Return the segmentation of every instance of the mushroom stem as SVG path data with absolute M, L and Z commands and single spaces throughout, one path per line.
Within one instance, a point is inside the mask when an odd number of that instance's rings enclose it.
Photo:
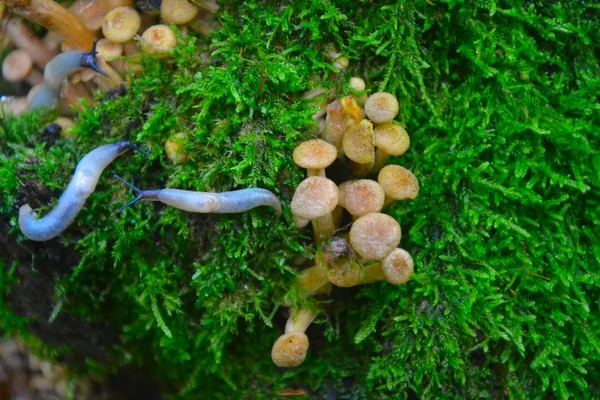
M 50 31 L 56 32 L 63 37 L 67 45 L 73 49 L 86 50 L 93 46 L 94 37 L 91 33 L 80 20 L 61 5 L 51 0 L 5 0 L 7 5 L 13 13 L 23 16 L 31 21 L 43 26 Z
M 36 65 L 41 68 L 44 68 L 48 62 L 54 58 L 57 54 L 57 52 L 49 50 L 41 40 L 24 24 L 20 21 L 13 18 L 8 21 L 5 26 L 5 32 L 15 46 L 24 50 L 30 55 Z
M 331 235 L 336 230 L 335 225 L 332 214 L 329 213 L 325 215 L 312 220 L 314 234 L 315 236 L 315 241 L 318 243 L 322 241 Z
M 315 176 L 326 177 L 325 170 L 326 169 L 307 169 L 307 177 Z
M 386 164 L 390 157 L 390 154 L 387 153 L 379 148 L 378 147 L 375 151 L 375 159 L 372 170 L 370 172 L 372 173 L 376 173 L 380 171 Z
M 329 283 L 327 266 L 325 261 L 322 256 L 318 253 L 315 261 L 315 265 L 302 271 L 296 281 L 300 289 L 300 291 L 307 295 L 313 295 L 321 292 L 321 289 Z
M 306 308 L 299 308 L 294 313 L 293 311 L 287 321 L 285 329 L 285 333 L 298 332 L 304 333 L 307 329 L 309 325 L 313 322 L 317 315 L 317 314 L 314 310 Z

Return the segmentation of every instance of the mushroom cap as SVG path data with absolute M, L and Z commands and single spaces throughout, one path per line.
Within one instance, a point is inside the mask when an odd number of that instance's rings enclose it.
M 160 10 L 161 16 L 164 21 L 170 24 L 182 25 L 190 22 L 195 19 L 199 11 L 198 7 L 187 0 L 162 0 Z
M 286 333 L 278 338 L 272 348 L 271 356 L 273 361 L 278 367 L 291 368 L 301 365 L 304 361 L 309 347 L 309 341 L 307 336 L 301 332 L 296 331 L 294 332 Z
M 359 91 L 363 91 L 366 89 L 366 85 L 364 80 L 358 77 L 352 77 L 349 82 L 349 86 L 354 90 Z
M 329 265 L 328 278 L 330 282 L 339 287 L 352 287 L 358 285 L 361 281 L 363 274 L 361 265 L 356 260 L 350 256 L 346 256 L 336 260 Z
M 173 49 L 177 45 L 177 40 L 173 30 L 169 26 L 160 24 L 149 27 L 142 35 L 141 46 L 142 51 L 147 54 L 165 53 Z
M 122 56 L 124 47 L 122 43 L 115 43 L 105 38 L 104 38 L 97 41 L 96 47 L 97 55 L 101 58 L 107 61 L 111 61 L 118 58 Z M 90 70 L 84 70 L 87 71 L 92 71 Z
M 410 138 L 404 128 L 391 122 L 387 122 L 377 126 L 374 130 L 375 140 L 375 146 L 391 156 L 398 156 L 404 154 L 410 145 Z
M 351 160 L 359 164 L 366 164 L 374 162 L 374 141 L 373 126 L 371 122 L 365 119 L 358 124 L 350 124 L 343 135 L 342 144 L 345 155 Z
M 302 181 L 296 189 L 292 199 L 291 206 L 292 212 L 296 217 L 307 220 L 313 220 L 331 213 L 338 203 L 338 189 L 335 183 L 329 179 L 317 176 L 309 177 Z
M 130 7 L 122 6 L 114 9 L 105 15 L 102 25 L 102 31 L 105 37 L 109 40 L 116 43 L 124 43 L 132 39 L 137 33 L 141 24 L 141 19 L 137 11 Z
M 293 156 L 294 161 L 299 167 L 309 169 L 323 169 L 331 165 L 337 157 L 337 150 L 335 146 L 321 139 L 314 139 L 302 143 L 294 149 Z
M 382 265 L 383 274 L 388 282 L 394 285 L 402 285 L 411 279 L 414 271 L 414 262 L 410 254 L 405 250 L 400 248 L 396 248 L 383 260 Z
M 347 118 L 349 118 L 353 122 L 359 124 L 364 118 L 364 114 L 363 110 L 357 102 L 352 96 L 347 96 L 339 100 L 343 110 Z
M 339 192 L 338 199 L 338 206 L 343 207 L 345 207 L 345 197 L 346 191 L 350 184 L 351 184 L 357 180 L 350 180 L 344 182 L 338 186 L 338 194 Z
M 188 139 L 188 135 L 182 131 L 178 133 L 170 136 L 165 143 L 165 151 L 168 158 L 174 163 L 183 163 L 189 159 L 189 155 L 184 149 L 187 143 Z
M 363 216 L 354 221 L 349 233 L 350 244 L 355 251 L 365 260 L 380 260 L 387 256 L 390 252 L 399 245 L 401 237 L 401 228 L 397 221 L 393 218 L 385 214 L 379 213 L 372 213 Z
M 397 200 L 412 199 L 417 198 L 419 191 L 419 184 L 417 178 L 407 169 L 397 165 L 387 165 L 379 171 L 378 182 L 383 188 L 387 197 Z
M 30 73 L 33 67 L 33 61 L 30 55 L 24 50 L 14 50 L 5 57 L 2 66 L 2 73 L 5 79 L 10 82 L 14 82 L 24 80 Z
M 348 185 L 344 188 L 344 207 L 352 216 L 359 217 L 371 213 L 378 213 L 383 207 L 385 200 L 385 193 L 383 189 L 376 181 L 368 179 L 360 179 Z
M 391 122 L 397 115 L 399 111 L 399 105 L 395 96 L 389 93 L 383 92 L 379 92 L 368 97 L 365 106 L 365 113 L 370 120 L 376 123 L 380 123 Z

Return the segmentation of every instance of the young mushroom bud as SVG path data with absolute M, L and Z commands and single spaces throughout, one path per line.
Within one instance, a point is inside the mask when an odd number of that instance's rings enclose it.
M 142 51 L 147 54 L 164 54 L 169 52 L 176 46 L 177 42 L 176 36 L 170 26 L 164 25 L 155 25 L 148 28 L 143 34 L 140 41 Z
M 406 152 L 410 145 L 410 139 L 406 131 L 402 127 L 391 122 L 379 125 L 374 129 L 375 145 L 377 148 L 375 154 L 375 162 L 372 172 L 374 173 L 379 171 L 386 163 L 390 156 L 400 156 Z
M 399 105 L 396 97 L 389 93 L 379 92 L 369 96 L 365 104 L 365 113 L 370 120 L 376 123 L 380 123 L 391 122 L 397 115 L 399 111 Z
M 58 117 L 54 122 L 54 124 L 58 125 L 61 129 L 60 133 L 62 137 L 69 139 L 75 139 L 77 136 L 73 133 L 72 128 L 76 126 L 75 122 L 72 119 L 64 117 Z
M 288 368 L 296 367 L 302 364 L 306 356 L 309 346 L 309 342 L 308 338 L 305 334 L 306 330 L 316 317 L 316 312 L 310 309 L 301 308 L 291 315 L 286 324 L 285 334 L 279 337 L 273 346 L 271 354 L 273 362 L 279 367 Z
M 43 82 L 43 75 L 35 69 L 33 65 L 33 61 L 29 53 L 23 50 L 14 50 L 5 57 L 2 66 L 2 74 L 6 81 L 13 82 L 17 82 L 25 80 L 32 86 L 39 84 Z
M 401 228 L 397 221 L 393 218 L 385 214 L 379 213 L 372 213 L 363 216 L 354 221 L 349 234 L 349 240 L 352 247 L 363 260 L 380 260 L 387 256 L 391 251 L 399 245 L 401 237 Z
M 199 10 L 198 7 L 187 0 L 162 0 L 160 10 L 161 16 L 164 21 L 170 24 L 181 25 L 186 24 L 194 20 L 197 15 Z
M 419 192 L 419 184 L 417 178 L 412 173 L 412 172 L 398 165 L 387 165 L 379 171 L 378 181 L 384 190 L 386 195 L 386 199 L 384 207 L 388 205 L 395 200 L 400 200 L 413 199 L 417 197 Z
M 299 184 L 293 196 L 291 204 L 292 213 L 298 218 L 312 221 L 315 238 L 318 242 L 332 234 L 336 228 L 331 214 L 338 202 L 338 189 L 334 182 L 324 177 L 313 176 L 306 179 Z
M 178 133 L 170 136 L 167 140 L 165 144 L 165 151 L 167 156 L 173 163 L 178 164 L 185 163 L 190 157 L 189 153 L 185 152 L 185 147 L 188 141 L 188 134 L 182 132 Z
M 102 23 L 102 32 L 107 39 L 115 43 L 125 43 L 132 39 L 137 33 L 141 24 L 141 19 L 137 11 L 130 7 L 122 6 L 114 9 L 107 14 L 105 16 Z
M 362 79 L 358 77 L 352 77 L 349 83 L 349 87 L 353 90 L 357 92 L 364 92 L 366 89 L 366 85 L 363 79 Z M 367 99 L 367 95 L 365 94 L 360 94 L 362 95 L 355 96 L 357 103 L 361 105 L 364 105 Z
M 337 157 L 337 149 L 332 144 L 320 139 L 314 139 L 302 143 L 295 148 L 293 153 L 293 157 L 295 164 L 302 168 L 307 168 L 307 176 L 325 176 L 325 168 L 329 167 L 334 162 Z
M 375 181 L 367 179 L 361 179 L 353 182 L 344 186 L 342 196 L 342 189 L 340 186 L 340 199 L 343 195 L 343 206 L 354 218 L 358 218 L 370 213 L 378 213 L 383 207 L 385 199 L 385 193 L 382 187 Z
M 119 43 L 115 43 L 105 38 L 98 40 L 96 48 L 97 56 L 105 61 L 109 62 L 119 59 L 123 54 L 124 48 L 123 44 Z

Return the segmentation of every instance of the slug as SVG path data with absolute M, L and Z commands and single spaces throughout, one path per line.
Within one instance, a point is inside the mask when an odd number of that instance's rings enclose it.
M 129 148 L 137 148 L 129 140 L 103 145 L 93 150 L 83 157 L 78 163 L 73 176 L 67 188 L 59 199 L 57 206 L 44 217 L 38 220 L 37 215 L 27 203 L 19 209 L 19 225 L 22 232 L 27 238 L 36 241 L 44 241 L 54 238 L 63 232 L 74 220 L 84 205 L 87 198 L 94 191 L 100 176 L 105 168 L 118 156 Z
M 51 106 L 59 99 L 62 82 L 71 74 L 77 70 L 83 68 L 89 68 L 104 76 L 109 76 L 96 65 L 96 49 L 97 41 L 95 41 L 92 50 L 88 53 L 76 51 L 61 53 L 50 61 L 46 66 L 44 70 L 44 81 L 36 94 L 30 101 L 29 108 L 34 108 L 42 106 Z
M 281 213 L 281 204 L 279 199 L 271 192 L 265 189 L 257 188 L 252 188 L 218 193 L 214 192 L 201 192 L 173 189 L 141 190 L 132 185 L 116 175 L 113 175 L 119 180 L 137 193 L 137 197 L 118 210 L 118 212 L 141 200 L 154 201 L 159 201 L 168 205 L 185 211 L 199 213 L 238 213 L 247 211 L 260 206 L 269 206 L 273 208 L 279 216 Z

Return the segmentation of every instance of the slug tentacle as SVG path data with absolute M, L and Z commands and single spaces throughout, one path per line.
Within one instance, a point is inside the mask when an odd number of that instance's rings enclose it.
M 99 178 L 105 168 L 118 156 L 132 146 L 128 140 L 101 146 L 91 151 L 79 161 L 69 184 L 59 199 L 56 207 L 44 217 L 38 220 L 37 215 L 27 203 L 19 209 L 19 226 L 24 235 L 33 241 L 44 241 L 55 237 L 62 233 L 74 220 L 84 205 L 86 200 L 95 189 Z
M 116 213 L 120 213 L 124 209 L 136 203 L 141 200 L 146 200 L 151 201 L 158 200 L 157 191 L 149 190 L 151 191 L 142 191 L 128 182 L 122 178 L 115 174 L 113 176 L 120 181 L 136 192 L 137 196 L 132 200 L 117 210 Z M 142 151 L 139 148 L 138 151 Z
M 102 75 L 108 78 L 110 76 L 103 71 L 97 66 L 96 61 L 96 56 L 97 52 L 96 49 L 98 41 L 99 40 L 95 40 L 92 48 L 89 53 L 82 53 L 80 61 L 80 66 L 83 68 L 89 68 Z

